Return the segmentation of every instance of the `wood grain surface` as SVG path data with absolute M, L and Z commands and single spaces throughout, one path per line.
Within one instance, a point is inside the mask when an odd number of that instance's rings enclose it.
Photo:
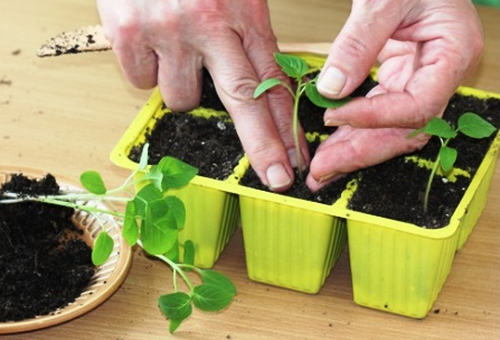
M 485 210 L 468 242 L 456 257 L 451 274 L 427 318 L 416 320 L 358 306 L 353 302 L 348 255 L 346 251 L 317 295 L 309 295 L 253 282 L 247 278 L 241 232 L 236 234 L 215 267 L 229 276 L 238 287 L 238 295 L 230 307 L 221 313 L 213 314 L 196 311 L 180 328 L 174 336 L 169 335 L 167 324 L 156 306 L 158 296 L 171 288 L 171 271 L 161 263 L 146 258 L 141 251 L 134 250 L 134 262 L 127 280 L 117 292 L 101 306 L 81 317 L 61 325 L 29 333 L 1 336 L 2 340 L 32 339 L 37 340 L 76 339 L 124 340 L 185 339 L 494 339 L 500 339 L 500 297 L 499 170 L 498 166 Z M 93 169 L 101 172 L 109 185 L 117 185 L 128 175 L 128 171 L 115 167 L 109 160 L 110 152 L 152 91 L 134 89 L 123 76 L 112 51 L 43 59 L 37 58 L 35 52 L 47 39 L 62 31 L 99 23 L 94 1 L 84 0 L 1 0 L 0 5 L 0 158 L 1 164 L 43 169 L 56 175 L 77 178 L 83 170 Z M 280 42 L 332 42 L 349 13 L 350 2 L 346 0 L 331 1 L 321 0 L 269 0 L 275 32 Z M 491 9 L 479 8 L 486 35 L 486 51 L 477 72 L 463 84 L 489 91 L 500 92 L 500 11 Z

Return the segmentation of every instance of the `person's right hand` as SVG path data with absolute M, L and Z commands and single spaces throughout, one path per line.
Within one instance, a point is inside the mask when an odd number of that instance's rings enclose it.
M 254 89 L 262 80 L 273 77 L 287 80 L 272 56 L 278 49 L 271 27 L 267 5 L 265 0 L 115 0 L 97 0 L 98 8 L 106 35 L 109 40 L 126 76 L 137 87 L 146 89 L 158 85 L 164 101 L 168 107 L 175 111 L 186 111 L 197 107 L 200 101 L 202 68 L 206 67 L 213 79 L 220 98 L 232 117 L 244 149 L 254 169 L 264 184 L 277 191 L 284 190 L 292 184 L 294 178 L 292 166 L 297 164 L 292 129 L 292 97 L 283 87 L 276 87 L 257 100 L 253 99 Z M 309 158 L 305 139 L 301 133 L 301 151 L 307 163 Z

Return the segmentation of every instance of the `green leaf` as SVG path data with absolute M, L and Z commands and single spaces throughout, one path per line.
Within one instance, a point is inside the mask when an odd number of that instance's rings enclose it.
M 148 184 L 141 189 L 136 195 L 134 199 L 135 207 L 135 213 L 138 218 L 144 219 L 146 215 L 146 208 L 150 202 L 152 202 L 163 199 L 163 195 L 156 186 L 152 184 Z
M 169 331 L 172 335 L 182 323 L 182 321 L 176 320 L 170 320 Z
M 476 114 L 471 112 L 467 112 L 459 117 L 458 124 L 459 131 L 469 137 L 479 139 L 489 137 L 496 129 L 493 125 Z
M 107 261 L 113 250 L 114 242 L 112 238 L 105 231 L 101 231 L 98 235 L 94 243 L 91 256 L 92 261 L 94 265 L 98 266 L 103 264 Z
M 122 234 L 127 243 L 131 246 L 135 245 L 138 239 L 139 235 L 139 228 L 136 217 L 136 209 L 135 202 L 132 200 L 127 203 L 125 211 Z
M 236 292 L 236 288 L 229 278 L 223 274 L 216 271 L 206 269 L 208 270 L 201 270 L 200 273 L 201 278 L 204 283 L 216 285 L 227 291 L 227 292 L 235 296 Z
M 191 297 L 187 294 L 183 292 L 177 292 L 160 296 L 158 303 L 159 307 L 162 312 L 170 321 L 170 333 L 172 333 L 179 327 L 183 320 L 184 320 L 192 314 Z
M 214 284 L 202 284 L 195 287 L 193 291 L 193 302 L 196 307 L 204 311 L 219 311 L 223 309 L 228 306 L 232 299 L 234 295 L 229 292 L 222 287 L 218 286 Z
M 148 164 L 149 154 L 148 156 L 149 144 L 147 143 L 145 143 L 142 150 L 140 160 L 138 167 L 138 170 L 145 170 Z
M 454 138 L 457 134 L 457 132 L 453 130 L 452 126 L 448 122 L 441 118 L 433 117 L 426 125 L 424 130 L 427 134 L 447 139 L 450 138 Z
M 164 198 L 161 193 L 153 184 L 149 184 L 140 190 L 137 194 L 134 200 L 136 213 L 136 217 L 141 218 L 140 231 L 140 236 L 144 249 L 149 253 L 155 255 L 159 255 L 167 253 L 172 247 L 176 245 L 178 235 L 177 224 L 177 216 L 170 210 L 168 202 L 170 198 Z
M 256 88 L 254 92 L 254 98 L 257 98 L 263 93 L 271 88 L 282 84 L 282 81 L 276 78 L 269 78 L 260 83 Z
M 217 311 L 226 307 L 232 300 L 236 293 L 236 288 L 232 282 L 224 275 L 218 272 L 211 270 L 200 270 L 200 274 L 203 284 L 194 287 L 193 302 L 197 308 L 206 311 Z
M 80 181 L 83 186 L 90 192 L 94 194 L 101 195 L 105 194 L 107 190 L 101 176 L 98 172 L 94 171 L 87 171 L 83 173 L 82 173 L 80 177 Z
M 308 66 L 304 59 L 300 57 L 288 54 L 275 53 L 274 56 L 277 63 L 287 75 L 298 80 L 300 80 L 308 71 Z
M 178 240 L 173 247 L 167 252 L 162 255 L 164 256 L 171 260 L 175 262 L 178 262 L 179 260 L 179 247 Z
M 151 168 L 147 176 L 156 186 L 160 191 L 165 191 L 171 188 L 179 188 L 188 184 L 196 175 L 198 171 L 196 168 L 173 157 L 166 156 L 161 159 L 159 163 Z
M 335 100 L 327 98 L 323 96 L 318 92 L 316 84 L 312 82 L 307 82 L 305 89 L 306 95 L 313 104 L 319 107 L 326 108 L 336 108 L 344 105 L 351 100 L 347 97 L 342 99 Z
M 184 252 L 183 263 L 186 264 L 190 265 L 194 265 L 195 255 L 195 250 L 194 243 L 190 240 L 186 240 L 183 246 L 184 248 Z
M 174 216 L 168 211 L 162 216 L 158 216 L 153 212 L 154 208 L 149 206 L 146 210 L 146 218 L 142 223 L 140 232 L 143 248 L 149 253 L 153 255 L 161 255 L 170 251 L 172 247 L 176 246 L 178 237 L 178 231 L 176 228 L 176 224 Z
M 172 214 L 176 222 L 176 226 L 178 230 L 184 229 L 183 228 L 185 224 L 186 214 L 186 210 L 183 202 L 178 197 L 172 196 L 167 196 L 164 198 L 169 210 Z
M 455 162 L 457 158 L 457 150 L 453 148 L 445 146 L 442 146 L 439 151 L 440 163 L 442 168 L 445 173 L 450 171 L 452 169 Z
M 425 128 L 419 128 L 421 129 L 417 129 L 407 135 L 406 138 L 413 138 L 420 134 L 425 132 Z

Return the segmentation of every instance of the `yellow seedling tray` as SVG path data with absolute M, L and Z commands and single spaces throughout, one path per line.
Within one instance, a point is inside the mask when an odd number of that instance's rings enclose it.
M 411 224 L 346 209 L 341 215 L 347 219 L 348 240 L 354 299 L 357 304 L 415 318 L 424 318 L 432 307 L 451 270 L 456 251 L 462 248 L 472 231 L 484 208 L 495 168 L 499 146 L 500 134 L 497 135 L 450 220 L 448 225 L 439 229 L 427 229 Z M 491 97 L 500 98 L 500 95 L 463 87 L 457 93 L 483 98 Z M 352 192 L 348 192 L 344 197 L 346 202 Z
M 349 199 L 356 188 L 356 181 L 349 182 L 338 201 L 330 205 L 307 201 L 237 184 L 250 166 L 246 155 L 242 158 L 231 176 L 225 180 L 215 180 L 197 175 L 188 186 L 175 192 L 188 208 L 186 226 L 180 235 L 181 241 L 188 238 L 195 242 L 197 265 L 211 267 L 237 227 L 241 215 L 241 220 L 248 275 L 253 280 L 312 294 L 319 291 L 345 247 L 347 233 L 354 299 L 356 303 L 368 307 L 416 318 L 425 317 L 439 294 L 451 270 L 455 254 L 464 244 L 471 233 L 484 207 L 494 171 L 500 142 L 498 135 L 477 171 L 450 221 L 449 225 L 439 229 L 426 229 L 415 225 L 347 209 Z M 146 132 L 160 115 L 168 114 L 157 90 L 131 125 L 112 153 L 111 158 L 114 163 L 124 168 L 133 169 L 138 165 L 127 158 L 132 147 L 144 142 Z M 302 53 L 313 71 L 319 70 L 325 62 L 325 57 Z M 458 93 L 482 98 L 493 97 L 500 99 L 500 95 L 467 88 L 460 88 Z M 219 113 L 201 108 L 191 114 L 211 115 Z M 376 80 L 376 68 L 371 74 Z
M 239 185 L 236 191 L 240 197 L 241 219 L 248 275 L 251 279 L 260 282 L 308 293 L 317 293 L 324 283 L 345 247 L 346 241 L 346 233 L 345 220 L 332 215 L 335 207 Z M 245 158 L 236 170 L 237 176 L 242 177 L 249 166 L 248 160 Z
M 186 187 L 169 191 L 169 194 L 174 195 L 182 200 L 186 209 L 186 219 L 184 229 L 179 232 L 179 242 L 182 243 L 186 240 L 191 240 L 195 247 L 195 264 L 202 268 L 211 268 L 214 264 L 239 225 L 239 211 L 238 196 L 226 190 L 235 179 L 231 177 L 223 181 L 213 179 L 201 176 L 196 176 Z M 112 152 L 110 158 L 113 163 L 123 168 L 135 170 L 139 164 L 129 159 L 128 155 L 133 147 L 143 144 L 146 139 L 146 134 L 154 125 L 157 119 L 171 112 L 163 107 L 163 101 L 158 90 L 156 90 L 126 131 Z M 192 114 L 207 116 L 219 114 L 215 111 L 199 109 Z M 181 248 L 181 260 L 183 254 Z

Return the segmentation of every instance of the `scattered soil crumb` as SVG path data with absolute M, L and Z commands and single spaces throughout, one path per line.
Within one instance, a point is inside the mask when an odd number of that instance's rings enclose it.
M 10 85 L 12 85 L 12 81 L 8 79 L 4 76 L 0 79 L 0 85 L 12 86 Z

